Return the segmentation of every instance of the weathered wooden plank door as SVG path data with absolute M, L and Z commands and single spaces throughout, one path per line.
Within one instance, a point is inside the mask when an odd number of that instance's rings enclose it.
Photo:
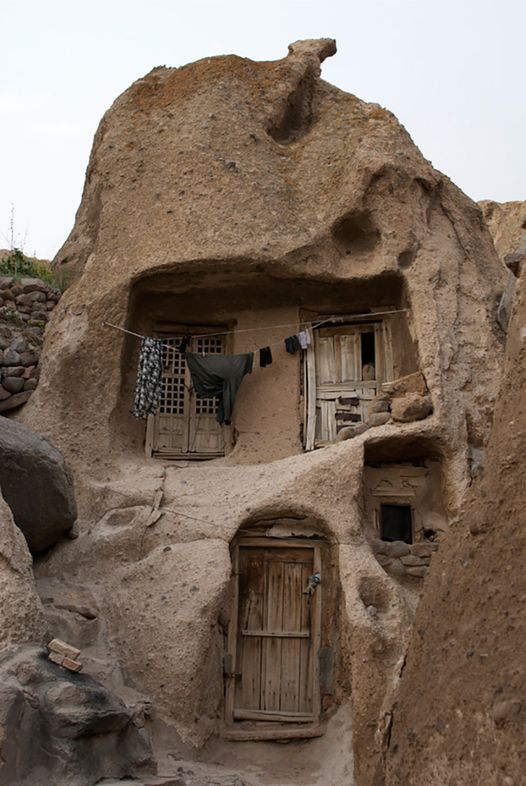
M 304 723 L 313 721 L 318 711 L 318 695 L 316 685 L 318 647 L 319 607 L 321 600 L 321 584 L 312 596 L 306 592 L 310 576 L 320 567 L 316 548 L 312 546 L 294 547 L 294 545 L 279 547 L 240 545 L 236 557 L 238 577 L 237 608 L 235 612 L 235 669 L 230 712 L 232 720 L 273 721 L 283 723 Z
M 305 445 L 308 450 L 333 441 L 343 427 L 364 422 L 368 415 L 368 405 L 377 392 L 381 382 L 386 381 L 385 344 L 385 329 L 381 322 L 321 328 L 314 331 L 314 343 L 307 355 L 307 384 L 315 387 L 315 396 L 311 390 L 307 390 L 308 407 Z
M 203 458 L 224 455 L 224 442 L 222 430 L 216 419 L 218 403 L 214 398 L 198 399 L 193 389 L 184 354 L 180 353 L 177 348 L 183 338 L 182 334 L 163 338 L 163 371 L 161 401 L 158 412 L 148 419 L 146 447 L 149 454 L 171 457 Z M 224 336 L 205 336 L 193 335 L 188 346 L 189 351 L 207 354 L 224 353 Z

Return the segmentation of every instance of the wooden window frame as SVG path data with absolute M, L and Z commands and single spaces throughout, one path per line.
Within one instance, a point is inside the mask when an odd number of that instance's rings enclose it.
M 197 337 L 203 334 L 208 334 L 216 330 L 218 334 L 224 332 L 224 353 L 229 355 L 232 351 L 233 336 L 231 323 L 227 323 L 220 325 L 194 325 L 179 323 L 156 323 L 153 330 L 154 336 L 162 340 L 168 340 L 172 338 L 187 334 Z M 155 436 L 155 422 L 156 414 L 147 416 L 145 438 L 145 452 L 147 457 L 164 461 L 197 460 L 209 460 L 225 456 L 225 447 L 230 438 L 229 434 L 231 430 L 231 426 L 222 426 L 224 446 L 222 453 L 172 452 L 154 451 L 153 447 Z M 190 412 L 184 414 L 185 420 L 190 417 Z
M 342 315 L 334 318 L 332 328 L 337 329 L 341 327 L 342 333 L 348 327 L 354 326 L 364 332 L 372 332 L 366 329 L 371 326 L 375 333 L 375 353 L 378 372 L 374 383 L 362 380 L 356 387 L 374 387 L 378 393 L 381 388 L 382 383 L 393 379 L 394 372 L 393 366 L 392 333 L 390 315 L 384 313 L 380 316 L 371 311 L 370 315 L 357 317 L 352 315 Z M 308 318 L 313 321 L 308 326 L 313 340 L 304 355 L 303 362 L 303 446 L 305 451 L 309 452 L 330 443 L 316 444 L 316 401 L 317 397 L 316 360 L 316 336 L 323 326 L 314 329 L 311 325 L 324 321 L 324 315 L 320 314 L 314 317 L 310 314 Z M 345 325 L 338 325 L 339 321 L 344 321 Z M 384 308 L 383 311 L 396 310 Z

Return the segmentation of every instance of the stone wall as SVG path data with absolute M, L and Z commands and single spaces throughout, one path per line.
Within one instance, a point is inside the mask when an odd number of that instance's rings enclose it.
M 44 332 L 50 316 L 60 297 L 60 292 L 39 279 L 33 278 L 24 278 L 17 280 L 13 277 L 0 277 L 0 412 L 11 410 L 26 402 L 38 384 L 40 370 L 39 361 Z
M 402 541 L 395 541 L 391 542 L 380 540 L 374 540 L 372 546 L 376 559 L 386 572 L 395 577 L 408 576 L 423 578 L 427 575 L 431 559 L 439 544 L 434 542 L 409 544 Z

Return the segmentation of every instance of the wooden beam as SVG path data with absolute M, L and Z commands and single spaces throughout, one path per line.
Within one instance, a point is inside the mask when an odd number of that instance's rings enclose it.
M 266 721 L 286 722 L 305 723 L 314 722 L 314 717 L 311 713 L 289 712 L 284 712 L 265 710 L 252 710 L 234 709 L 234 719 L 239 720 Z
M 309 638 L 311 634 L 307 631 L 299 631 L 295 632 L 287 631 L 266 631 L 262 630 L 258 631 L 246 630 L 241 631 L 241 635 L 246 636 L 274 637 L 289 638 Z

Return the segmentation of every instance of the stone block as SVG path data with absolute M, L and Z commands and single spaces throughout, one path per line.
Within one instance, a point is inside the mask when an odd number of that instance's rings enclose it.
M 390 411 L 390 405 L 388 400 L 373 400 L 369 406 L 368 410 L 370 414 L 379 413 L 385 413 Z
M 363 433 L 369 429 L 369 425 L 361 423 L 355 426 L 346 426 L 339 430 L 336 438 L 336 442 L 339 442 L 351 439 Z
M 32 378 L 36 376 L 35 370 L 37 366 L 27 366 L 29 367 L 25 367 L 22 376 L 25 380 Z
M 25 366 L 9 366 L 7 367 L 3 367 L 2 372 L 4 377 L 22 377 L 25 371 Z
M 41 309 L 40 304 L 36 304 L 40 307 L 32 311 L 32 319 L 38 321 L 47 322 L 49 318 L 48 312 Z
M 48 655 L 48 660 L 56 664 L 61 666 L 63 662 L 64 658 L 64 655 L 60 653 L 51 651 Z
M 23 389 L 25 391 L 31 391 L 35 390 L 38 384 L 38 380 L 34 378 L 29 378 L 31 379 L 24 380 Z
M 11 397 L 11 393 L 8 391 L 4 389 L 2 385 L 0 385 L 0 402 L 4 401 L 9 398 Z
M 425 418 L 431 414 L 433 410 L 432 402 L 428 396 L 423 396 L 416 393 L 410 393 L 399 398 L 393 399 L 391 409 L 393 420 L 400 422 L 410 422 L 420 420 Z
M 387 412 L 374 413 L 369 416 L 367 420 L 367 425 L 370 427 L 375 427 L 383 425 L 387 423 L 391 418 L 391 414 Z
M 0 290 L 4 290 L 10 287 L 11 287 L 14 282 L 14 278 L 12 277 L 4 276 L 0 276 Z
M 387 542 L 380 539 L 374 539 L 371 543 L 372 550 L 376 554 L 388 554 L 390 544 Z
M 415 372 L 411 374 L 382 384 L 382 391 L 394 397 L 398 397 L 403 396 L 409 393 L 416 393 L 424 396 L 427 392 L 427 386 L 424 378 L 421 372 Z
M 382 554 L 379 554 L 375 555 L 377 560 L 381 567 L 387 567 L 387 566 L 392 564 L 392 559 L 386 555 Z
M 68 657 L 74 660 L 80 655 L 80 649 L 77 648 L 67 643 L 60 639 L 55 638 L 50 641 L 47 645 L 47 647 L 50 652 L 55 652 L 60 654 L 64 657 Z
M 10 366 L 27 365 L 22 363 L 20 354 L 16 351 L 10 348 L 3 351 L 2 366 Z
M 407 574 L 413 576 L 423 578 L 427 574 L 428 570 L 427 566 L 412 566 L 406 568 Z
M 10 393 L 15 394 L 21 392 L 24 386 L 24 380 L 20 377 L 7 377 L 2 380 L 2 387 Z
M 28 366 L 35 365 L 38 361 L 38 357 L 35 352 L 31 351 L 27 351 L 20 354 L 20 363 L 24 366 Z
M 406 569 L 399 559 L 393 559 L 390 563 L 386 568 L 388 573 L 394 576 L 400 576 L 405 575 Z
M 70 671 L 78 673 L 82 670 L 82 664 L 76 660 L 66 657 L 65 656 L 62 662 L 62 666 Z
M 0 400 L 0 413 L 14 409 L 18 407 L 27 402 L 27 401 L 32 394 L 32 391 L 24 391 L 14 395 L 10 395 L 6 400 Z
M 14 301 L 15 297 L 11 289 L 5 289 L 3 290 L 2 291 L 2 297 L 4 301 Z
M 409 555 L 411 551 L 410 546 L 406 543 L 402 541 L 394 541 L 388 544 L 388 549 L 387 553 L 392 557 L 400 557 L 404 556 Z
M 48 286 L 44 282 L 39 279 L 35 278 L 21 278 L 20 282 L 21 292 L 28 293 L 36 291 L 40 291 L 45 292 L 48 290 Z
M 420 557 L 419 557 L 414 554 L 410 554 L 401 557 L 401 561 L 404 565 L 409 566 L 421 566 L 423 563 Z
M 23 290 L 21 286 L 16 283 L 12 285 L 11 289 L 12 295 L 16 298 L 17 295 L 22 294 Z

